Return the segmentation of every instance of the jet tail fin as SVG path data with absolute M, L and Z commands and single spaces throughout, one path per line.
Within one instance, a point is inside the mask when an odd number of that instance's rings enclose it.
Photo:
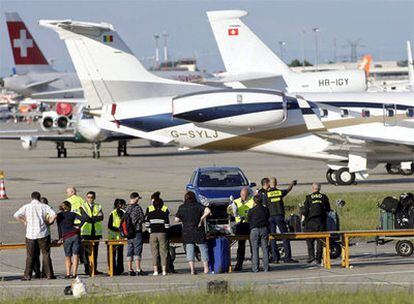
M 134 55 L 111 24 L 107 23 L 95 23 L 66 20 L 39 20 L 40 25 L 51 29 L 58 33 L 59 37 L 65 42 L 82 85 L 89 109 L 100 109 L 105 105 L 115 104 L 121 102 L 154 97 L 171 96 L 182 93 L 182 91 L 191 87 L 203 87 L 196 84 L 182 82 L 161 78 L 149 72 L 145 68 Z
M 40 72 L 49 72 L 54 70 L 47 61 L 38 45 L 18 13 L 14 12 L 6 12 L 5 14 L 7 27 L 9 35 L 13 57 L 16 68 L 16 74 L 20 75 L 25 74 L 31 71 Z
M 293 73 L 285 63 L 256 36 L 240 19 L 248 14 L 246 11 L 232 10 L 226 11 L 213 11 L 207 12 L 208 18 L 226 69 L 229 73 L 233 74 L 251 72 L 268 72 L 284 76 L 286 77 L 288 73 Z
M 409 83 L 411 91 L 412 90 L 414 90 L 414 64 L 412 54 L 411 45 L 410 41 L 407 41 L 407 47 L 408 65 Z

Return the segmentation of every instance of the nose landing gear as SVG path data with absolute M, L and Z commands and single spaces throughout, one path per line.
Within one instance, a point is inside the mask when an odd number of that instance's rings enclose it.
M 64 157 L 62 158 L 67 158 L 67 148 L 66 150 L 64 142 L 58 142 L 60 141 L 56 142 L 57 156 L 59 158 Z

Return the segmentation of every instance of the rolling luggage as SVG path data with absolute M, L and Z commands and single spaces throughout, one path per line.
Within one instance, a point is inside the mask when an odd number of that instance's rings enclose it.
M 339 225 L 339 219 L 338 214 L 334 211 L 329 211 L 327 215 L 327 221 L 326 226 L 327 224 L 326 230 L 329 231 L 338 231 L 340 230 Z
M 380 229 L 385 230 L 394 230 L 395 228 L 395 217 L 393 213 L 384 211 L 385 210 L 380 210 Z
M 299 215 L 295 214 L 291 214 L 288 219 L 287 221 L 288 223 L 288 231 L 291 232 L 300 232 L 302 231 L 301 224 L 301 219 Z
M 396 213 L 397 209 L 398 211 L 399 204 L 399 200 L 394 197 L 387 197 L 383 199 L 383 200 L 379 205 L 378 207 L 387 212 Z
M 230 248 L 228 239 L 224 237 L 219 237 L 212 239 L 208 240 L 209 264 L 209 270 L 213 273 L 221 273 L 228 272 L 229 267 L 230 263 L 230 258 L 229 256 L 230 252 Z

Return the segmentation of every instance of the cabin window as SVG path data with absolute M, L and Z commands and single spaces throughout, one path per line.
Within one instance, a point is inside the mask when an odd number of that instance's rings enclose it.
M 326 109 L 320 109 L 320 116 L 323 117 L 328 117 L 328 110 Z
M 237 97 L 237 103 L 240 104 L 243 102 L 243 96 L 240 94 L 238 94 Z
M 414 110 L 413 108 L 409 108 L 408 110 L 407 108 L 406 115 L 406 116 L 411 118 L 414 117 Z
M 341 112 L 341 116 L 342 118 L 347 117 L 349 116 L 349 112 L 348 109 L 342 109 Z
M 370 111 L 366 109 L 363 109 L 361 114 L 362 116 L 362 117 L 366 118 L 370 117 Z
M 386 116 L 389 117 L 394 117 L 395 113 L 394 109 L 386 109 Z

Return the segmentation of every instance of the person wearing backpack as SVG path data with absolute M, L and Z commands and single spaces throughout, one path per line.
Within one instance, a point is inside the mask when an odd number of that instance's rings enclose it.
M 127 208 L 123 216 L 121 225 L 122 227 L 122 233 L 127 239 L 127 260 L 129 272 L 129 276 L 143 275 L 147 275 L 141 268 L 141 261 L 143 245 L 142 230 L 142 225 L 145 219 L 144 213 L 141 207 L 138 203 L 141 198 L 137 192 L 132 192 L 130 195 L 130 200 Z M 133 270 L 133 261 L 135 261 L 136 271 Z
M 120 228 L 122 218 L 125 212 L 126 203 L 125 200 L 117 198 L 114 203 L 114 210 L 110 214 L 108 221 L 108 240 L 118 240 L 122 239 Z M 116 245 L 113 249 L 113 256 L 112 256 L 114 268 L 114 274 L 119 275 L 123 274 L 124 270 L 123 249 L 125 245 Z

